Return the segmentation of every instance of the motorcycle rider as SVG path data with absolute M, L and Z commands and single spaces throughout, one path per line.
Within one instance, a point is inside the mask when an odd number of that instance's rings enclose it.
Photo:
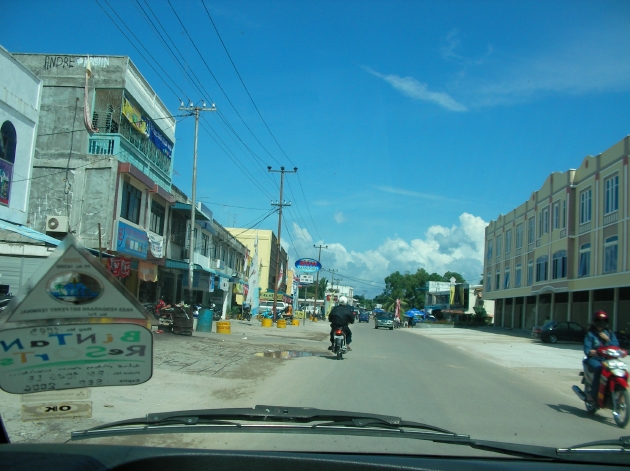
M 341 328 L 344 332 L 346 336 L 346 341 L 347 351 L 351 351 L 350 344 L 352 340 L 352 334 L 348 326 L 348 324 L 354 323 L 354 319 L 352 307 L 347 304 L 347 297 L 341 296 L 339 299 L 339 304 L 332 309 L 328 317 L 328 320 L 331 324 L 331 329 L 330 338 L 331 346 L 328 347 L 328 350 L 332 350 L 333 339 L 335 330 Z
M 608 316 L 606 312 L 602 310 L 598 310 L 593 314 L 592 323 L 584 339 L 584 352 L 587 358 L 583 360 L 584 365 L 594 374 L 590 392 L 585 390 L 588 402 L 595 404 L 597 401 L 597 396 L 599 389 L 600 377 L 602 370 L 602 362 L 605 358 L 597 356 L 597 348 L 604 346 L 614 346 L 619 347 L 619 343 L 614 333 L 608 329 Z

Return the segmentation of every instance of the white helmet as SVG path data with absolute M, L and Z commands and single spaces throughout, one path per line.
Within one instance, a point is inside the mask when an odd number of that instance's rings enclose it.
M 346 305 L 348 301 L 347 297 L 346 296 L 343 296 L 339 297 L 339 304 L 342 305 Z

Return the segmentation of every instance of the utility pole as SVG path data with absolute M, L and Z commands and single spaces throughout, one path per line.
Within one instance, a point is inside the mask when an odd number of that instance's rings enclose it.
M 190 225 L 189 244 L 188 257 L 189 261 L 188 266 L 188 280 L 189 302 L 190 318 L 192 319 L 194 309 L 193 306 L 193 281 L 194 259 L 194 240 L 196 201 L 197 158 L 198 138 L 198 130 L 199 116 L 200 112 L 211 111 L 218 111 L 214 104 L 208 108 L 203 101 L 201 107 L 193 104 L 191 101 L 187 107 L 181 101 L 179 111 L 185 111 L 195 116 L 195 131 L 194 144 L 193 167 L 192 181 L 191 210 Z
M 280 170 L 272 170 L 272 166 L 268 166 L 268 171 L 272 173 L 281 173 L 280 194 L 280 198 L 278 202 L 270 204 L 279 207 L 277 248 L 276 265 L 276 275 L 274 278 L 274 287 L 273 310 L 273 321 L 276 322 L 277 318 L 277 300 L 278 284 L 277 275 L 279 271 L 281 248 L 281 235 L 282 213 L 282 208 L 285 206 L 291 206 L 291 203 L 283 201 L 283 191 L 284 173 L 297 173 L 298 168 L 294 167 L 293 171 L 286 171 L 284 166 L 280 166 Z
M 317 306 L 318 296 L 319 278 L 320 270 L 318 270 L 317 273 L 317 279 L 315 287 L 314 311 L 314 317 L 318 316 L 317 315 Z M 318 245 L 313 245 L 314 248 L 318 248 L 319 249 L 318 262 L 320 262 L 321 256 L 321 252 L 322 248 L 328 249 L 326 248 L 328 248 L 327 244 L 326 246 L 322 245 L 316 246 Z

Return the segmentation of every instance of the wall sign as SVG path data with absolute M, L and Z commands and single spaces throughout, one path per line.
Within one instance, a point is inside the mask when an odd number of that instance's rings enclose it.
M 295 264 L 296 269 L 306 273 L 316 272 L 320 270 L 322 266 L 320 262 L 314 259 L 307 258 L 303 258 L 296 261 Z
M 118 231 L 116 251 L 142 259 L 146 259 L 149 245 L 149 240 L 146 232 L 131 226 L 121 221 L 118 221 Z

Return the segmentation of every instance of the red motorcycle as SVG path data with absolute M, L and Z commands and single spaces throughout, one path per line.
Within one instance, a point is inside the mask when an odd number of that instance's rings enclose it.
M 585 391 L 590 391 L 594 373 L 590 371 L 588 367 L 584 364 L 584 371 L 580 373 L 584 387 L 584 391 L 577 386 L 571 387 L 577 396 L 584 401 L 587 411 L 593 414 L 599 409 L 604 409 L 608 408 L 612 410 L 615 423 L 622 428 L 626 427 L 630 419 L 629 409 L 630 405 L 630 396 L 628 392 L 628 372 L 626 364 L 619 359 L 627 356 L 627 351 L 618 347 L 610 346 L 597 348 L 597 356 L 605 358 L 602 364 L 602 370 L 596 404 L 588 402 Z

